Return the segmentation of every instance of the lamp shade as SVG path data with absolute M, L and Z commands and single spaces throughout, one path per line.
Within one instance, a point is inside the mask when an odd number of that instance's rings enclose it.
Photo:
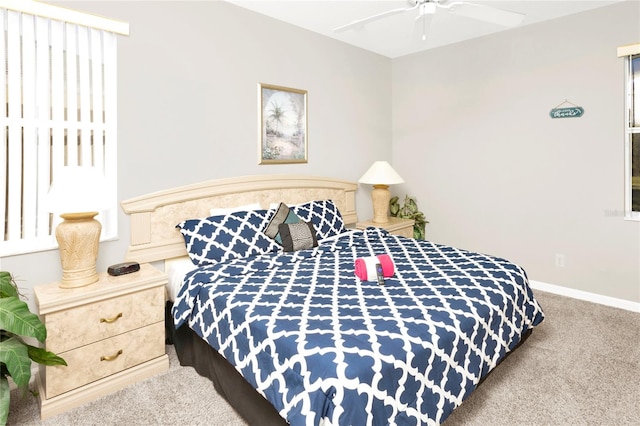
M 99 212 L 108 208 L 110 199 L 108 186 L 103 173 L 95 167 L 83 166 L 65 166 L 55 174 L 53 182 L 45 199 L 45 207 L 47 211 L 54 213 L 59 213 Z
M 403 178 L 385 161 L 376 161 L 365 173 L 359 180 L 360 183 L 379 185 L 386 185 L 399 184 L 404 182 Z

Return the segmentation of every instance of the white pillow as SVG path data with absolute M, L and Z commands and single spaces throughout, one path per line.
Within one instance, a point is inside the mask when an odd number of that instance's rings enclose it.
M 225 215 L 238 211 L 247 211 L 260 210 L 261 208 L 260 203 L 253 203 L 245 205 L 229 208 L 214 208 L 210 209 L 210 216 L 214 216 Z

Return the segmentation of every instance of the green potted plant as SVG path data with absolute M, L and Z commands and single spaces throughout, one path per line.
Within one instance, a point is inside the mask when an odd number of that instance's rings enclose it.
M 9 375 L 18 388 L 27 388 L 31 378 L 31 361 L 45 365 L 67 365 L 64 359 L 53 353 L 26 343 L 23 338 L 34 338 L 43 343 L 46 338 L 46 328 L 38 316 L 30 311 L 27 304 L 21 300 L 17 285 L 11 274 L 5 271 L 0 271 L 0 424 L 6 424 L 9 411 L 10 391 L 8 379 Z
M 426 221 L 424 213 L 418 210 L 417 202 L 413 196 L 406 195 L 403 204 L 399 204 L 399 197 L 395 196 L 390 199 L 390 212 L 391 216 L 401 218 L 410 219 L 414 219 L 414 226 L 413 230 L 415 239 L 421 240 L 425 239 L 425 228 L 428 221 Z

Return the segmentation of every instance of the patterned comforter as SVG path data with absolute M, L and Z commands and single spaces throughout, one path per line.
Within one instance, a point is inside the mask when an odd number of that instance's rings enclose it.
M 381 229 L 370 228 L 365 231 L 350 232 L 310 250 L 257 256 L 201 267 L 189 273 L 174 304 L 173 315 L 177 327 L 185 323 L 217 350 L 293 425 L 414 425 L 442 423 L 509 351 L 515 348 L 525 332 L 543 321 L 543 312 L 533 296 L 523 269 L 507 260 L 423 241 L 394 236 Z M 396 274 L 381 287 L 376 282 L 360 281 L 354 274 L 355 258 L 389 253 L 395 262 Z

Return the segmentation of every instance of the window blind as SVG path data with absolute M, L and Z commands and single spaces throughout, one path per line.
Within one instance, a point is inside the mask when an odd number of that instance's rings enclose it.
M 56 245 L 53 234 L 59 219 L 45 210 L 43 200 L 58 171 L 64 165 L 93 166 L 102 171 L 115 195 L 117 142 L 117 36 L 114 32 L 9 9 L 0 9 L 0 101 L 5 107 L 0 110 L 0 197 L 0 256 L 52 248 Z M 117 199 L 112 195 L 111 208 L 97 216 L 103 226 L 102 239 L 115 237 L 117 230 Z M 81 21 L 81 15 L 74 15 L 77 21 Z

